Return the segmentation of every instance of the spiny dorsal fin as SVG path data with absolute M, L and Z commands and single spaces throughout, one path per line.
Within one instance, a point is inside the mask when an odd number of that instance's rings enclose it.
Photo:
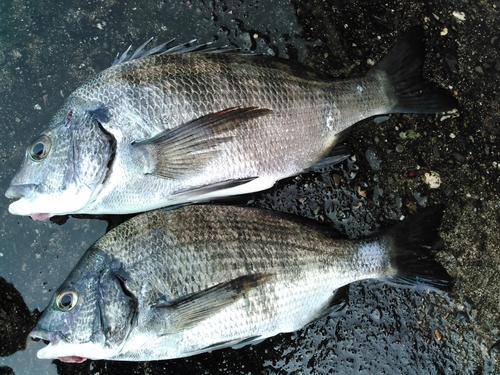
M 131 44 L 123 54 L 117 54 L 112 64 L 112 66 L 120 64 L 124 62 L 156 54 L 166 54 L 183 53 L 200 51 L 213 53 L 230 52 L 234 52 L 238 50 L 232 47 L 224 46 L 220 47 L 212 46 L 212 42 L 196 45 L 192 45 L 198 40 L 193 39 L 188 42 L 168 47 L 173 43 L 175 39 L 172 39 L 168 41 L 149 49 L 146 49 L 153 39 L 152 37 L 135 50 L 133 54 L 129 55 L 132 46 Z

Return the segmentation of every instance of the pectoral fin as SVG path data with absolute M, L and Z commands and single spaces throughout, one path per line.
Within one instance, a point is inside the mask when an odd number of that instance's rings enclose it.
M 172 334 L 191 327 L 212 316 L 224 308 L 229 306 L 250 290 L 260 285 L 268 279 L 271 275 L 263 274 L 252 274 L 243 276 L 214 286 L 205 290 L 182 297 L 172 301 L 160 301 L 154 307 L 154 315 L 158 321 L 157 328 L 164 322 L 168 320 L 168 327 L 163 323 L 163 329 L 159 329 L 160 334 Z
M 218 152 L 222 150 L 224 144 L 233 138 L 234 130 L 239 127 L 249 125 L 249 121 L 258 117 L 266 115 L 272 112 L 268 109 L 256 107 L 232 107 L 224 110 L 206 115 L 172 129 L 166 130 L 147 140 L 133 143 L 133 146 L 144 150 L 148 156 L 151 169 L 150 174 L 165 178 L 177 178 L 195 173 L 206 166 Z

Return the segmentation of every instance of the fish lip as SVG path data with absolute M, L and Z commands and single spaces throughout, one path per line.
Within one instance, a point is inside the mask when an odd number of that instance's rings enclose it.
M 38 221 L 43 221 L 53 216 L 52 214 L 48 213 L 32 213 L 29 215 L 33 220 Z
M 47 350 L 54 350 L 50 348 L 58 347 L 58 343 L 62 341 L 63 337 L 62 333 L 58 332 L 53 332 L 44 330 L 39 328 L 35 328 L 30 332 L 30 336 L 34 339 L 40 339 L 48 345 L 45 348 L 40 350 L 37 354 L 38 358 L 45 359 L 56 359 L 56 358 L 62 362 L 69 363 L 79 363 L 84 362 L 87 358 L 72 355 L 68 355 L 59 357 L 48 356 L 41 354 Z
M 67 215 L 77 213 L 87 213 L 82 211 L 91 201 L 93 192 L 93 188 L 84 184 L 80 186 L 73 184 L 56 189 L 53 191 L 45 191 L 42 185 L 31 184 L 19 185 L 14 184 L 6 191 L 6 196 L 12 198 L 21 196 L 23 194 L 32 194 L 28 197 L 24 196 L 9 205 L 9 212 L 14 215 L 26 216 L 30 216 L 35 220 L 44 220 L 55 215 Z
M 20 185 L 11 185 L 7 190 L 5 193 L 5 196 L 10 199 L 26 198 L 29 199 L 33 194 L 38 186 L 37 184 L 22 184 Z
M 62 332 L 49 331 L 36 327 L 28 334 L 34 339 L 42 339 L 47 345 L 38 351 L 37 357 L 41 359 L 57 359 L 62 362 L 69 363 L 80 363 L 85 361 L 89 358 L 76 355 L 71 352 L 73 351 L 64 351 L 64 348 L 67 343 L 65 336 Z M 54 352 L 60 352 L 57 354 Z

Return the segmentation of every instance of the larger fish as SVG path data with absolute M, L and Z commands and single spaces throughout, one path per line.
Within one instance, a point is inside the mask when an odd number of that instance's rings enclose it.
M 423 81 L 421 71 L 424 55 L 423 28 L 417 27 L 410 30 L 380 62 L 363 78 L 335 80 L 292 61 L 266 57 L 175 48 L 162 52 L 162 47 L 147 51 L 141 48 L 129 58 L 126 53 L 111 67 L 96 75 L 69 96 L 48 127 L 27 149 L 24 162 L 6 193 L 7 198 L 20 198 L 9 206 L 10 213 L 41 219 L 64 214 L 121 214 L 145 211 L 166 206 L 264 190 L 280 179 L 298 174 L 323 159 L 339 139 L 339 133 L 361 120 L 378 114 L 404 112 L 415 113 L 432 113 L 450 110 L 456 105 L 455 100 L 445 92 Z
M 435 240 L 442 213 L 441 206 L 431 207 L 377 235 L 363 240 L 341 240 L 327 226 L 284 214 L 251 208 L 216 206 L 189 206 L 174 211 L 158 210 L 139 215 L 110 231 L 90 247 L 56 292 L 30 336 L 50 341 L 49 345 L 38 352 L 38 358 L 56 358 L 68 362 L 80 362 L 86 359 L 132 360 L 136 361 L 178 358 L 226 347 L 239 347 L 284 332 L 294 331 L 344 305 L 345 286 L 354 281 L 371 278 L 383 279 L 398 284 L 417 284 L 445 290 L 451 288 L 451 279 L 442 266 L 431 259 L 429 252 Z

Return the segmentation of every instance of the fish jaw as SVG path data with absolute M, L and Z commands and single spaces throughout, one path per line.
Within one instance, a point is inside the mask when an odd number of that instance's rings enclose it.
M 73 363 L 81 363 L 88 359 L 98 360 L 107 358 L 103 354 L 107 351 L 101 345 L 89 342 L 84 344 L 70 344 L 61 340 L 55 343 L 51 342 L 45 347 L 41 349 L 37 352 L 37 357 L 40 359 L 57 359 L 62 362 Z
M 108 359 L 116 355 L 117 350 L 112 348 L 106 348 L 102 342 L 69 343 L 64 340 L 59 333 L 54 332 L 50 332 L 40 329 L 35 328 L 30 334 L 31 338 L 49 341 L 48 345 L 37 352 L 37 357 L 40 359 L 57 359 L 62 362 L 73 363 L 81 363 L 88 359 L 97 360 L 104 359 Z
M 5 195 L 9 198 L 20 198 L 9 205 L 9 212 L 14 215 L 29 216 L 34 220 L 45 220 L 55 215 L 63 215 L 77 212 L 84 208 L 88 203 L 92 194 L 91 190 L 86 186 L 82 187 L 78 190 L 73 186 L 58 194 L 40 194 L 36 192 L 36 188 L 32 188 L 31 193 L 24 196 L 17 193 L 20 190 L 19 185 L 12 185 L 7 191 Z

